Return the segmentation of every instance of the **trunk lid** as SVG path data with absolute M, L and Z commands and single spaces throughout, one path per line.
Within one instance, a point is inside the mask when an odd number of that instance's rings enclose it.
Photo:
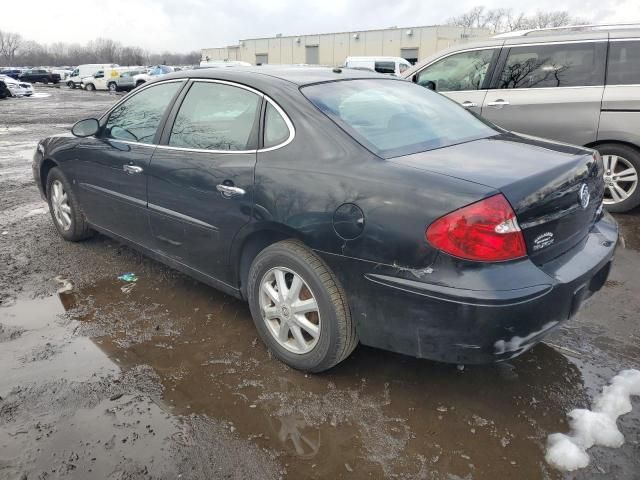
M 564 253 L 585 237 L 597 219 L 604 194 L 603 165 L 591 150 L 522 135 L 508 133 L 489 138 L 392 159 L 390 161 L 451 176 L 491 187 L 503 193 L 514 209 L 525 239 L 529 257 L 537 264 L 542 264 Z

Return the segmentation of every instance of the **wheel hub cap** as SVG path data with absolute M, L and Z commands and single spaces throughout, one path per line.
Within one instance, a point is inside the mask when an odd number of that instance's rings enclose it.
M 56 222 L 63 231 L 69 230 L 71 223 L 71 209 L 68 200 L 68 196 L 63 185 L 59 180 L 55 180 L 51 185 L 51 204 Z
M 287 268 L 279 267 L 269 270 L 263 277 L 260 284 L 260 302 L 261 314 L 269 332 L 280 346 L 293 353 L 302 354 L 310 352 L 316 345 L 319 339 L 321 326 L 319 309 L 316 298 L 307 284 L 298 274 Z
M 631 162 L 623 157 L 615 155 L 603 155 L 602 157 L 605 170 L 603 177 L 605 185 L 604 204 L 616 204 L 624 201 L 635 192 L 638 185 L 638 173 Z

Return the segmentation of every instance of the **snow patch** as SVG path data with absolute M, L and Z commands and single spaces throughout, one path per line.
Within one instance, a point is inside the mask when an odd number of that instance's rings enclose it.
M 568 415 L 571 430 L 570 434 L 555 433 L 550 435 L 547 440 L 547 450 L 545 458 L 550 465 L 560 470 L 571 471 L 586 467 L 590 460 L 586 450 L 596 445 L 614 448 L 620 447 L 624 442 L 624 436 L 618 429 L 616 422 L 618 417 L 632 411 L 631 396 L 640 396 L 640 371 L 631 369 L 622 371 L 611 380 L 610 384 L 604 387 L 601 394 L 597 396 L 593 403 L 592 410 L 584 409 L 574 409 Z

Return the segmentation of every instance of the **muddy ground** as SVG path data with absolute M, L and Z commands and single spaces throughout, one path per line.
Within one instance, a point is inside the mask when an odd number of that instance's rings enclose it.
M 151 260 L 101 235 L 77 245 L 62 241 L 54 231 L 49 213 L 31 178 L 30 162 L 38 138 L 68 130 L 74 121 L 105 109 L 120 97 L 61 88 L 36 87 L 36 98 L 0 100 L 0 479 L 289 478 L 553 479 L 557 478 L 636 479 L 640 477 L 640 400 L 634 398 L 634 411 L 618 420 L 627 442 L 619 449 L 593 448 L 591 466 L 572 474 L 561 474 L 544 463 L 544 446 L 548 433 L 567 431 L 566 413 L 574 407 L 589 407 L 592 397 L 622 368 L 640 368 L 640 211 L 618 216 L 624 234 L 609 282 L 578 315 L 545 342 L 519 358 L 501 365 L 459 368 L 361 347 L 345 362 L 323 375 L 303 375 L 274 360 L 258 339 L 246 305 Z M 124 272 L 135 272 L 139 279 L 133 284 L 116 279 Z

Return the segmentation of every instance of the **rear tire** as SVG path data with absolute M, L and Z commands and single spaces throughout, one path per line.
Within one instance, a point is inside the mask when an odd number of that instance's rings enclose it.
M 108 87 L 108 91 L 111 92 L 115 93 L 117 90 L 117 84 L 114 82 L 110 82 L 107 87 Z
M 250 268 L 247 282 L 249 303 L 253 319 L 260 337 L 277 358 L 295 369 L 312 372 L 321 372 L 331 368 L 348 357 L 356 347 L 358 340 L 355 325 L 351 317 L 344 291 L 333 273 L 321 258 L 297 240 L 286 240 L 271 245 L 258 254 Z M 299 312 L 302 304 L 309 305 L 309 301 L 314 306 Z M 278 302 L 273 300 L 273 292 L 277 293 Z M 281 290 L 278 278 L 282 279 L 284 286 Z M 294 281 L 300 285 L 295 294 Z M 280 291 L 285 293 L 286 299 L 280 296 Z M 279 334 L 284 327 L 284 335 Z
M 605 207 L 609 212 L 620 213 L 627 212 L 640 205 L 640 183 L 639 179 L 640 171 L 640 151 L 632 147 L 621 144 L 610 143 L 608 144 L 602 144 L 595 147 L 600 153 L 603 158 L 603 162 L 605 166 Z M 625 178 L 634 178 L 632 173 L 620 177 L 615 174 L 635 168 L 635 183 L 632 181 L 619 181 Z M 608 173 L 607 166 L 614 166 L 613 170 Z M 623 197 L 623 193 L 628 196 L 620 201 L 619 199 Z
M 136 88 L 144 84 L 146 82 L 144 81 L 138 81 L 136 84 Z
M 86 85 L 85 88 L 88 91 L 95 91 L 96 89 L 94 85 L 90 83 Z
M 57 231 L 63 239 L 74 242 L 83 240 L 92 236 L 92 232 L 89 227 L 70 183 L 62 172 L 57 166 L 49 170 L 46 182 L 46 194 L 52 218 Z

